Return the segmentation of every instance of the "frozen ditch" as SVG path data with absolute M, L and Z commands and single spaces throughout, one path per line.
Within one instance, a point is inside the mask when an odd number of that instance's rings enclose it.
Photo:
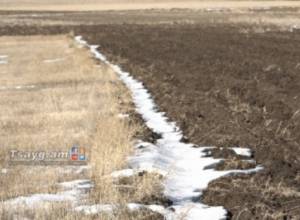
M 174 122 L 169 122 L 164 113 L 158 111 L 150 95 L 141 82 L 134 79 L 129 73 L 122 71 L 120 67 L 109 62 L 104 55 L 97 51 L 98 46 L 90 45 L 79 36 L 74 39 L 82 45 L 88 47 L 95 57 L 112 68 L 131 91 L 133 100 L 136 106 L 136 110 L 143 118 L 147 126 L 155 132 L 161 135 L 161 138 L 154 144 L 143 142 L 137 142 L 135 155 L 129 159 L 129 163 L 130 169 L 115 172 L 112 176 L 129 176 L 141 171 L 157 172 L 165 176 L 164 186 L 165 188 L 164 195 L 173 202 L 172 209 L 175 211 L 164 211 L 166 219 L 207 219 L 214 220 L 226 218 L 227 212 L 223 207 L 211 207 L 200 203 L 200 197 L 203 191 L 211 181 L 223 176 L 236 173 L 244 173 L 246 174 L 259 171 L 263 167 L 257 167 L 253 169 L 243 170 L 234 170 L 218 171 L 206 168 L 221 161 L 221 159 L 216 159 L 206 156 L 205 150 L 210 149 L 210 147 L 201 147 L 181 142 L 183 136 L 180 130 Z M 248 155 L 249 150 L 235 148 L 234 151 L 240 154 Z

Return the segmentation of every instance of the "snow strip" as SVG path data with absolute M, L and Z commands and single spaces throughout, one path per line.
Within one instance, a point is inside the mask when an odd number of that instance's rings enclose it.
M 6 64 L 9 62 L 7 60 L 8 56 L 6 55 L 0 55 L 0 65 L 2 64 Z
M 181 142 L 183 136 L 182 133 L 175 123 L 168 120 L 164 113 L 158 112 L 155 104 L 150 95 L 141 82 L 137 81 L 127 72 L 122 71 L 120 67 L 109 62 L 104 55 L 97 51 L 98 46 L 90 45 L 79 36 L 74 39 L 82 45 L 89 48 L 95 57 L 112 68 L 131 91 L 133 100 L 136 106 L 136 110 L 143 118 L 147 126 L 155 132 L 162 136 L 154 145 L 149 143 L 141 142 L 136 145 L 136 155 L 130 158 L 129 162 L 130 166 L 133 170 L 141 170 L 159 172 L 165 176 L 165 180 L 164 184 L 165 188 L 164 195 L 173 202 L 172 208 L 174 212 L 165 213 L 165 218 L 168 220 L 182 219 L 197 220 L 201 219 L 218 220 L 226 218 L 227 212 L 222 206 L 212 207 L 199 203 L 203 190 L 208 187 L 208 183 L 223 176 L 236 173 L 244 173 L 246 174 L 259 171 L 262 167 L 246 170 L 239 170 L 219 171 L 204 168 L 221 161 L 210 157 L 206 157 L 206 147 L 199 147 L 194 145 Z
M 115 178 L 129 177 L 134 175 L 135 173 L 136 172 L 132 169 L 123 169 L 125 170 L 115 171 L 112 173 L 111 174 L 112 177 Z
M 89 165 L 85 165 L 83 166 L 79 166 L 76 170 L 75 168 L 75 173 L 78 174 L 79 174 L 85 171 L 90 169 L 91 167 Z
M 43 202 L 51 202 L 70 201 L 75 201 L 75 200 L 77 196 L 77 192 L 72 190 L 73 191 L 68 191 L 58 194 L 35 194 L 25 197 L 21 196 L 4 202 L 4 205 L 15 206 L 25 205 L 31 207 L 37 204 L 39 204 Z
M 79 206 L 75 208 L 75 211 L 79 212 L 83 212 L 84 214 L 89 215 L 100 213 L 108 213 L 108 214 L 112 213 L 119 208 L 117 205 L 105 204 L 95 204 L 97 205 L 93 205 L 87 206 L 89 205 L 83 206 Z M 127 207 L 130 211 L 136 211 L 143 208 L 151 210 L 151 211 L 159 213 L 165 216 L 168 213 L 172 211 L 170 211 L 165 209 L 163 206 L 159 205 L 146 205 L 134 203 L 129 203 L 128 202 Z
M 250 149 L 248 148 L 232 147 L 234 148 L 229 148 L 231 149 L 238 155 L 249 157 L 251 157 L 252 153 Z
M 67 182 L 63 182 L 59 184 L 61 186 L 67 189 L 88 189 L 93 187 L 94 186 L 89 179 L 87 179 L 79 180 L 81 179 Z
M 21 205 L 23 206 L 25 205 L 29 207 L 35 207 L 36 205 L 40 205 L 45 202 L 53 202 L 70 201 L 76 204 L 86 195 L 83 192 L 85 189 L 90 188 L 93 186 L 90 182 L 90 181 L 85 179 L 83 180 L 78 180 L 67 182 L 59 183 L 61 184 L 58 184 L 68 190 L 61 192 L 60 192 L 56 194 L 35 194 L 28 196 L 22 196 L 2 202 L 4 206 L 8 205 L 9 207 L 13 206 L 17 207 Z
M 35 85 L 19 85 L 11 87 L 4 86 L 0 86 L 0 90 L 6 90 L 13 89 L 17 90 L 28 89 L 32 89 L 36 87 Z
M 72 173 L 81 174 L 87 171 L 91 168 L 89 165 L 83 165 L 77 166 L 73 165 L 75 166 L 65 166 L 63 170 L 59 170 L 60 173 L 64 173 L 67 174 Z
M 129 114 L 121 113 L 117 115 L 118 118 L 123 119 L 129 118 Z
M 84 206 L 79 206 L 75 208 L 75 211 L 79 212 L 83 212 L 84 214 L 89 215 L 95 214 L 103 212 L 108 213 L 112 213 L 114 211 L 115 207 L 113 205 L 107 204 L 98 204 L 89 206 L 88 205 Z
M 231 9 L 225 8 L 208 8 L 204 9 L 204 11 L 209 12 L 218 12 L 231 11 Z
M 2 175 L 3 174 L 7 174 L 8 170 L 9 169 L 4 168 L 2 169 L 1 170 Z
M 296 30 L 299 30 L 300 29 L 300 25 L 295 24 L 293 25 L 289 28 L 290 33 L 291 32 L 292 32 Z
M 45 63 L 51 63 L 60 62 L 65 60 L 65 58 L 58 58 L 54 59 L 49 59 L 42 61 Z

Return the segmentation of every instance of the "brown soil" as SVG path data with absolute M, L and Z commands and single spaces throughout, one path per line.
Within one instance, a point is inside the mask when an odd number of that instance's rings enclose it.
M 299 211 L 296 207 L 300 204 L 299 187 L 300 168 L 299 151 L 300 137 L 299 133 L 300 125 L 299 101 L 300 87 L 300 70 L 299 66 L 300 48 L 300 33 L 283 32 L 253 33 L 240 33 L 239 27 L 225 26 L 197 26 L 193 25 L 177 26 L 104 26 L 96 28 L 84 28 L 80 31 L 90 43 L 100 44 L 103 52 L 126 70 L 130 72 L 138 79 L 143 81 L 152 94 L 161 111 L 165 111 L 172 121 L 176 121 L 190 141 L 199 145 L 212 145 L 226 147 L 242 146 L 250 147 L 254 153 L 254 159 L 266 169 L 250 177 L 239 176 L 214 181 L 204 195 L 203 201 L 211 205 L 224 205 L 234 217 L 242 219 L 265 218 L 299 218 Z M 238 167 L 249 168 L 249 164 L 237 164 Z M 231 187 L 214 187 L 220 183 Z M 291 206 L 286 207 L 285 203 L 293 201 Z M 250 212 L 240 212 L 246 208 Z M 233 180 L 239 184 L 232 184 Z M 250 178 L 252 184 L 248 184 Z
M 241 11 L 237 11 L 226 9 L 211 10 L 205 9 L 176 9 L 176 8 L 168 10 L 160 9 L 137 10 L 129 11 L 107 11 L 99 12 L 95 11 L 85 12 L 56 12 L 46 11 L 42 12 L 36 11 L 0 11 L 0 26 L 2 27 L 7 25 L 10 26 L 18 25 L 25 27 L 28 25 L 49 26 L 56 25 L 64 26 L 69 25 L 80 25 L 115 24 L 198 24 L 233 24 L 237 23 L 239 24 L 248 23 L 252 24 L 255 29 L 260 30 L 262 25 L 273 26 L 279 26 L 286 29 L 295 24 L 299 24 L 300 20 L 299 14 L 300 10 L 300 6 L 298 7 L 288 7 L 280 8 L 274 7 L 268 8 L 247 8 Z M 31 28 L 26 28 L 29 33 Z

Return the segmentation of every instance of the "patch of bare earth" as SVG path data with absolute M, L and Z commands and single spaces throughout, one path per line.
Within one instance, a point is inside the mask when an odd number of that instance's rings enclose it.
M 220 179 L 212 182 L 204 193 L 202 201 L 210 205 L 221 205 L 228 209 L 233 219 L 299 219 L 299 175 L 300 162 L 298 157 L 300 140 L 299 131 L 300 122 L 299 111 L 299 45 L 299 32 L 283 32 L 276 30 L 257 32 L 251 26 L 215 25 L 154 25 L 150 26 L 134 25 L 113 25 L 96 28 L 81 27 L 80 31 L 92 43 L 101 44 L 102 50 L 106 55 L 143 82 L 153 95 L 156 103 L 173 121 L 177 121 L 189 141 L 204 146 L 216 146 L 221 149 L 213 151 L 213 156 L 226 159 L 215 167 L 218 169 L 249 168 L 256 164 L 229 151 L 219 151 L 228 147 L 249 147 L 253 152 L 253 159 L 259 164 L 263 166 L 264 170 L 250 176 L 240 175 Z M 248 33 L 240 32 L 241 28 L 248 28 Z
M 77 29 L 80 26 L 84 26 L 110 24 L 123 24 L 164 25 L 176 25 L 180 24 L 187 25 L 236 25 L 241 26 L 240 32 L 247 33 L 253 31 L 261 33 L 275 29 L 283 31 L 290 31 L 299 29 L 300 19 L 299 14 L 300 10 L 300 6 L 278 7 L 280 6 L 269 7 L 265 7 L 262 2 L 260 6 L 252 8 L 250 6 L 242 9 L 226 8 L 219 8 L 217 7 L 196 9 L 188 8 L 182 9 L 178 8 L 166 9 L 125 10 L 107 11 L 23 11 L 16 11 L 0 10 L 0 35 L 21 35 L 44 34 L 55 34 L 67 33 L 73 29 Z M 250 30 L 245 24 L 251 24 Z

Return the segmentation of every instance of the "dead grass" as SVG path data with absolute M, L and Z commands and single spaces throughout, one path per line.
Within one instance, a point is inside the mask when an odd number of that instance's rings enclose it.
M 101 203 L 114 203 L 124 204 L 132 200 L 129 194 L 125 195 L 115 186 L 115 181 L 110 176 L 111 172 L 126 167 L 126 157 L 131 153 L 134 136 L 141 128 L 137 123 L 120 118 L 118 114 L 132 110 L 132 105 L 129 93 L 119 80 L 114 72 L 106 66 L 96 64 L 86 49 L 77 47 L 72 40 L 65 36 L 58 36 L 48 37 L 37 36 L 33 37 L 1 37 L 0 42 L 1 55 L 7 55 L 8 64 L 0 65 L 1 94 L 0 99 L 1 106 L 0 111 L 0 172 L 0 179 L 1 187 L 0 200 L 4 201 L 20 196 L 30 195 L 36 193 L 55 193 L 62 190 L 56 183 L 70 180 L 90 178 L 96 186 L 91 193 L 91 201 Z M 49 166 L 9 166 L 9 150 L 41 150 L 45 151 L 58 150 L 69 150 L 74 143 L 87 148 L 90 168 L 89 172 L 75 173 L 76 167 L 68 171 L 69 167 Z M 16 212 L 5 209 L 1 212 L 3 219 L 8 219 L 14 215 L 25 216 L 31 219 L 73 219 L 74 217 L 82 219 L 99 219 L 99 216 L 82 217 L 80 213 L 71 213 L 67 203 L 59 204 L 51 203 L 34 210 L 28 207 L 22 207 Z M 139 180 L 135 194 L 135 198 L 141 198 L 145 194 L 154 192 L 158 183 L 153 185 L 154 178 L 148 177 Z M 126 210 L 114 214 L 114 219 L 120 219 L 121 212 L 124 217 Z M 47 207 L 48 212 L 39 211 Z M 131 219 L 132 215 L 128 215 L 125 219 Z M 101 214 L 101 219 L 105 219 L 105 215 Z
M 248 216 L 253 216 L 253 209 L 258 210 L 263 210 L 264 214 L 261 218 L 261 220 L 268 220 L 275 219 L 273 220 L 285 219 L 286 217 L 286 213 L 282 211 L 279 210 L 274 212 L 273 211 L 269 209 L 269 207 L 264 204 L 260 203 L 259 203 L 254 206 L 249 208 L 244 208 L 239 211 L 237 215 L 238 216 L 233 217 L 233 220 L 241 220 L 245 218 L 245 216 L 250 217 Z
M 231 170 L 240 169 L 242 170 L 255 168 L 256 164 L 257 163 L 250 162 L 252 161 L 243 160 L 236 158 L 231 158 L 221 161 L 218 165 L 217 163 L 216 169 L 219 170 Z
M 28 207 L 24 207 L 14 211 L 10 212 L 6 212 L 1 214 L 1 209 L 0 212 L 0 219 L 23 219 L 22 216 L 28 216 L 29 219 L 40 220 L 58 220 L 56 219 L 65 220 L 71 220 L 75 219 L 86 220 L 100 220 L 98 219 L 105 220 L 120 219 L 129 220 L 158 220 L 163 219 L 160 214 L 155 213 L 149 210 L 144 209 L 140 211 L 136 212 L 137 211 L 131 211 L 127 209 L 124 209 L 117 213 L 112 214 L 106 213 L 86 215 L 82 213 L 78 212 L 69 212 L 72 208 L 71 204 L 61 202 L 55 204 L 51 203 L 47 203 L 42 206 L 44 207 L 38 207 L 34 209 L 29 209 Z
M 92 199 L 93 203 L 105 203 L 110 202 L 114 199 L 113 203 L 118 204 L 126 204 L 130 202 L 145 204 L 153 204 L 164 203 L 165 201 L 163 197 L 162 192 L 163 188 L 161 183 L 162 179 L 161 175 L 146 173 L 130 177 L 125 177 L 118 179 L 113 180 L 103 179 L 98 182 L 103 184 L 98 184 L 98 187 L 102 188 L 108 185 L 110 185 L 105 182 L 113 181 L 109 183 L 115 188 L 115 194 L 116 195 L 112 196 L 106 193 L 106 190 L 103 190 L 95 188 L 95 194 L 93 194 Z M 101 193 L 100 195 L 96 193 Z
M 91 94 L 90 87 L 96 83 L 97 74 L 101 77 L 99 69 L 94 66 L 86 51 L 76 48 L 71 41 L 61 36 L 47 37 L 37 37 L 13 38 L 1 37 L 1 54 L 7 55 L 8 64 L 0 66 L 0 72 L 4 72 L 0 75 L 1 89 L 0 130 L 1 151 L 0 169 L 7 169 L 7 173 L 1 173 L 1 184 L 5 189 L 0 192 L 0 199 L 5 200 L 34 193 L 53 192 L 57 191 L 56 183 L 62 181 L 78 178 L 78 175 L 61 173 L 64 168 L 54 167 L 30 167 L 23 166 L 9 167 L 9 150 L 28 150 L 51 151 L 62 150 L 66 151 L 75 143 L 85 146 L 90 146 L 89 134 L 93 131 L 88 127 L 89 121 L 85 118 L 90 112 L 92 102 L 99 103 L 92 108 L 101 108 L 101 96 L 95 97 L 91 100 L 85 99 Z M 44 59 L 54 59 L 58 57 L 66 58 L 62 62 L 45 63 Z M 78 84 L 88 80 L 90 84 Z M 27 89 L 27 85 L 33 85 L 34 88 Z

